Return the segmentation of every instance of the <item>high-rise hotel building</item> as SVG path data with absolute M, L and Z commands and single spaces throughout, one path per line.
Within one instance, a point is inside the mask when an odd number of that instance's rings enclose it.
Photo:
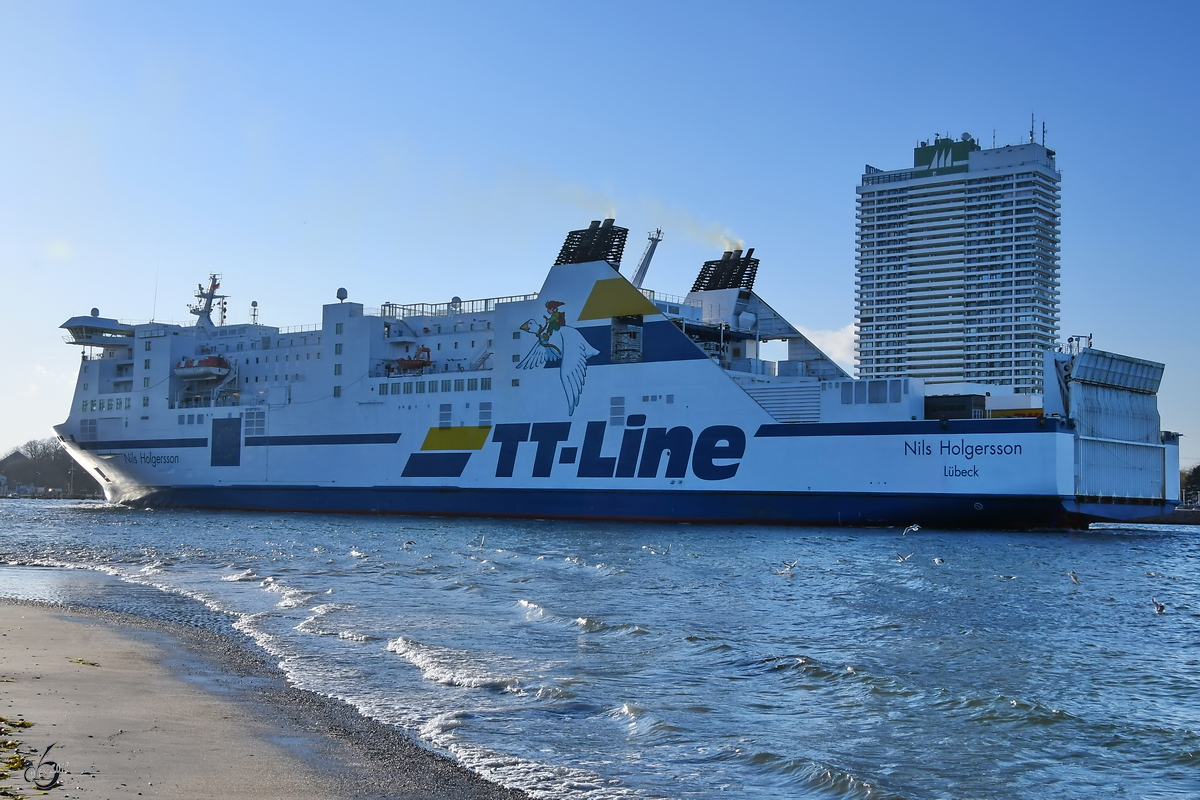
M 860 378 L 921 377 L 928 383 L 969 382 L 1011 386 L 1017 393 L 1041 393 L 1043 351 L 1054 346 L 1058 338 L 1060 193 L 1054 151 L 1034 142 L 984 150 L 967 133 L 959 140 L 940 138 L 916 146 L 912 168 L 886 171 L 867 165 L 858 192 L 856 361 Z

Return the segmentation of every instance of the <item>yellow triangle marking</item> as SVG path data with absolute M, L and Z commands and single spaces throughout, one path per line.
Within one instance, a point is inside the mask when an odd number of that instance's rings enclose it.
M 597 280 L 577 318 L 581 321 L 633 315 L 651 315 L 660 313 L 653 303 L 624 278 Z

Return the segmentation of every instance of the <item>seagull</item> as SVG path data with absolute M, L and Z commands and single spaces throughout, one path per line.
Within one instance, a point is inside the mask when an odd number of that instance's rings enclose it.
M 403 548 L 403 549 L 407 549 L 412 546 L 413 546 L 417 545 L 415 541 L 409 540 L 404 543 Z
M 789 574 L 798 562 L 799 558 L 791 562 L 784 562 L 784 569 L 778 571 L 775 573 L 781 575 L 785 574 Z
M 944 559 L 939 557 L 935 557 L 934 559 L 933 557 L 933 563 L 938 564 L 944 564 L 945 560 Z
M 910 532 L 916 532 L 921 529 L 919 525 L 914 524 L 905 528 L 902 535 L 906 535 Z
M 1067 573 L 1075 585 L 1081 585 L 1076 575 L 1075 571 L 1072 570 Z
M 560 361 L 560 379 L 566 398 L 569 415 L 572 415 L 580 400 L 586 375 L 588 359 L 600 353 L 588 343 L 580 331 L 567 325 L 565 315 L 560 309 L 565 304 L 559 301 L 550 301 L 545 304 L 547 313 L 542 324 L 533 318 L 520 325 L 520 330 L 534 335 L 536 339 L 528 353 L 518 364 L 518 368 L 523 370 L 543 368 L 548 361 Z
M 1158 602 L 1156 598 L 1151 598 L 1154 605 L 1156 614 L 1160 614 L 1165 613 L 1166 608 L 1165 604 Z
M 911 553 L 907 556 L 897 554 L 898 563 L 903 563 L 912 557 L 913 553 Z

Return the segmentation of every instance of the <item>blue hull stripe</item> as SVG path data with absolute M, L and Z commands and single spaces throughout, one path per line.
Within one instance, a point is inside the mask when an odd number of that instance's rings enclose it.
M 401 433 L 382 433 L 378 434 L 337 434 L 315 435 L 265 436 L 246 436 L 245 446 L 249 447 L 260 446 L 298 446 L 321 445 L 391 444 L 395 444 L 400 439 Z
M 208 438 L 178 438 L 174 439 L 117 440 L 81 442 L 76 443 L 79 448 L 86 451 L 105 450 L 118 450 L 164 448 L 200 448 L 208 446 Z
M 451 477 L 455 478 L 460 477 L 470 457 L 471 453 L 441 453 L 417 452 L 410 455 L 402 474 L 406 478 Z
M 1055 419 L 1021 418 L 1005 419 L 966 419 L 941 421 L 931 420 L 875 422 L 763 424 L 755 434 L 755 438 L 770 438 L 820 436 L 898 435 L 903 436 L 963 434 L 1007 434 L 1040 432 L 1051 433 L 1067 430 L 1066 426 Z
M 1085 509 L 1072 498 L 1047 496 L 927 495 L 920 496 L 853 494 L 579 490 L 481 489 L 433 486 L 340 488 L 311 486 L 266 487 L 258 486 L 224 487 L 166 487 L 154 489 L 132 503 L 137 505 L 275 511 L 618 520 L 635 521 L 853 526 L 905 526 L 915 523 L 932 528 L 986 529 L 1075 528 L 1100 519 L 1130 520 L 1171 510 L 1166 504 L 1107 505 L 1098 513 L 1093 505 Z M 464 454 L 422 454 L 470 456 Z

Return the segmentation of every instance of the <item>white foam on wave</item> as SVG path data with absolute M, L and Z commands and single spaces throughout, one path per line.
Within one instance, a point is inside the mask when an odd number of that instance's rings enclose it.
M 280 582 L 275 577 L 268 577 L 262 581 L 261 585 L 263 589 L 269 592 L 283 594 L 282 599 L 275 604 L 278 609 L 291 609 L 305 606 L 313 597 L 317 596 L 320 592 L 296 588 Z
M 220 580 L 227 582 L 246 582 L 250 581 L 261 580 L 260 576 L 250 567 L 245 570 L 237 573 L 222 576 Z
M 419 729 L 422 740 L 451 754 L 462 766 L 499 785 L 518 788 L 536 800 L 574 800 L 581 797 L 590 800 L 624 800 L 643 796 L 643 793 L 621 786 L 619 781 L 604 778 L 596 773 L 586 769 L 543 763 L 464 742 L 458 734 L 460 729 L 468 726 L 472 715 L 467 712 L 455 711 L 436 715 Z
M 443 685 L 467 688 L 487 688 L 516 693 L 522 692 L 521 679 L 511 671 L 507 673 L 490 670 L 480 659 L 478 653 L 422 643 L 406 637 L 400 637 L 388 643 L 387 650 L 400 656 L 418 668 L 426 679 Z

